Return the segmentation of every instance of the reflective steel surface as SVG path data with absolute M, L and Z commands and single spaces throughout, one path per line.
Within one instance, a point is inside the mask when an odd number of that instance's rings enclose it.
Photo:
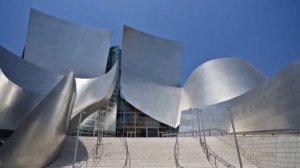
M 124 28 L 123 41 L 121 85 L 121 93 L 125 100 L 138 109 L 157 120 L 173 127 L 178 127 L 180 120 L 180 112 L 190 108 L 219 103 L 236 97 L 254 88 L 265 81 L 266 77 L 254 67 L 248 63 L 237 58 L 223 58 L 209 61 L 198 67 L 191 75 L 182 89 L 178 87 L 181 57 L 183 48 L 181 44 L 156 37 L 139 31 L 126 26 Z
M 126 78 L 126 70 L 123 70 L 125 67 L 131 72 L 136 72 L 137 75 L 141 77 L 157 83 L 172 86 L 179 86 L 180 75 L 181 67 L 181 62 L 183 51 L 183 44 L 181 43 L 164 39 L 136 30 L 130 27 L 125 25 L 123 30 L 122 53 L 122 73 L 123 77 Z
M 105 73 L 111 37 L 110 31 L 82 26 L 60 20 L 42 13 L 31 9 L 31 13 L 25 55 L 25 60 L 16 56 L 0 46 L 0 129 L 7 130 L 15 130 L 0 148 L 0 167 L 43 167 L 52 162 L 58 155 L 63 144 L 66 134 L 74 128 L 78 126 L 78 122 L 77 118 L 80 111 L 85 110 L 83 118 L 105 105 L 109 100 L 115 86 L 118 76 L 119 68 L 117 64 L 106 74 Z M 63 79 L 65 73 L 71 70 L 75 70 L 67 76 Z M 78 95 L 75 100 L 76 91 L 78 91 Z
M 23 59 L 12 53 L 6 49 L 0 46 L 0 64 L 1 68 L 8 78 L 15 83 L 23 88 L 32 92 L 43 94 L 48 94 L 54 87 L 63 77 L 64 74 L 60 74 L 51 72 L 46 70 L 42 67 L 40 67 Z
M 56 158 L 60 152 L 65 138 L 72 109 L 73 104 L 76 96 L 75 83 L 73 72 L 70 72 L 69 75 L 62 79 L 58 85 L 46 96 L 26 119 L 6 141 L 0 148 L 0 153 L 1 167 L 5 168 L 22 167 L 35 168 L 44 167 Z
M 296 61 L 283 70 L 273 78 L 268 79 L 254 67 L 246 62 L 237 58 L 223 58 L 209 61 L 198 67 L 188 79 L 183 88 L 179 88 L 180 71 L 183 49 L 183 44 L 147 34 L 124 25 L 122 58 L 120 68 L 118 62 L 106 73 L 107 60 L 111 39 L 111 32 L 107 30 L 87 27 L 61 20 L 32 9 L 31 12 L 25 50 L 25 59 L 22 59 L 0 46 L 0 130 L 16 130 L 4 143 L 0 148 L 0 167 L 43 167 L 55 160 L 60 151 L 67 133 L 71 134 L 78 125 L 79 114 L 83 111 L 82 120 L 94 112 L 104 107 L 113 107 L 106 120 L 111 125 L 116 122 L 116 118 L 132 119 L 139 127 L 141 134 L 158 135 L 167 131 L 159 126 L 165 124 L 163 128 L 171 127 L 175 128 L 180 124 L 180 131 L 189 131 L 196 126 L 198 114 L 188 108 L 198 108 L 202 111 L 205 128 L 219 128 L 231 132 L 229 117 L 232 113 L 236 131 L 251 131 L 275 129 L 299 129 L 300 109 L 300 61 Z M 107 105 L 115 89 L 115 104 L 111 106 Z M 117 83 L 120 76 L 120 97 Z M 130 133 L 123 129 L 120 134 Z M 111 126 L 111 133 L 117 127 Z M 122 111 L 123 116 L 115 113 Z M 124 109 L 118 110 L 121 105 Z M 140 119 L 148 121 L 136 121 Z
M 109 99 L 115 86 L 116 81 L 118 76 L 119 67 L 117 62 L 112 69 L 106 74 L 95 78 L 85 78 L 87 79 L 81 78 L 75 78 L 76 82 L 77 98 L 74 105 L 74 109 L 72 114 L 72 118 L 87 107 L 96 102 L 103 99 Z
M 134 72 L 126 74 L 126 77 L 123 76 L 124 71 L 130 72 L 123 67 L 122 71 L 121 84 L 121 93 L 123 98 L 132 105 L 136 108 L 153 118 L 161 122 L 173 127 L 177 127 L 178 108 L 179 106 L 181 89 L 177 87 L 174 87 L 166 85 L 159 84 L 150 80 L 144 79 L 146 78 L 138 77 Z
M 189 108 L 193 108 L 203 106 L 219 103 L 233 98 L 238 96 L 254 88 L 263 83 L 266 79 L 266 77 L 254 67 L 245 61 L 238 58 L 229 58 L 222 58 L 209 61 L 201 65 L 195 69 L 186 82 L 183 88 L 184 92 L 182 98 L 188 100 L 182 100 L 181 110 L 185 110 Z
M 0 98 L 1 102 L 0 103 L 0 129 L 7 130 L 15 130 L 28 115 L 37 105 L 41 100 L 44 96 L 40 94 L 34 93 L 24 89 L 17 85 L 11 82 L 4 74 L 0 68 L 0 93 L 1 91 Z
M 122 50 L 121 75 L 121 93 L 125 100 L 144 113 L 165 124 L 175 127 L 178 125 L 177 120 L 179 101 L 180 103 L 180 94 L 181 90 L 179 87 L 181 60 L 183 49 L 183 45 L 180 43 L 156 37 L 142 32 L 124 25 Z
M 112 95 L 114 89 L 117 81 L 119 69 L 118 63 L 116 63 L 112 69 L 107 73 L 106 74 L 96 78 L 84 79 L 76 78 L 76 83 L 77 97 L 75 101 L 74 108 L 71 118 L 69 132 L 70 134 L 75 131 L 78 125 L 79 114 L 81 111 L 85 111 L 84 112 L 82 116 L 82 120 L 83 120 L 91 114 L 96 111 L 107 103 Z
M 9 130 L 15 130 L 23 121 L 26 117 L 55 86 L 62 78 L 64 76 L 47 71 L 18 57 L 12 53 L 0 46 L 0 108 L 0 129 Z
M 281 71 L 275 76 L 254 89 L 233 99 L 212 105 L 208 106 L 198 106 L 198 108 L 202 109 L 204 121 L 206 128 L 222 128 L 223 130 L 231 132 L 230 122 L 228 119 L 229 114 L 227 108 L 230 107 L 233 117 L 236 131 L 253 131 L 279 129 L 299 129 L 300 125 L 299 123 L 300 113 L 299 114 L 300 106 L 299 102 L 300 98 L 300 61 L 296 61 Z M 192 118 L 195 118 L 195 111 L 193 116 L 190 110 L 182 112 L 181 125 L 180 131 L 186 131 L 191 129 Z
M 0 85 L 0 100 L 6 100 L 1 102 L 0 115 L 0 129 L 11 130 L 15 130 L 16 128 L 25 118 L 38 104 L 56 85 L 63 76 L 59 74 L 53 73 L 43 69 L 14 55 L 4 48 L 0 47 L 0 65 L 1 71 L 0 76 L 1 80 Z M 71 117 L 74 118 L 80 111 L 84 110 L 87 112 L 92 112 L 93 109 L 98 108 L 109 100 L 116 82 L 118 75 L 118 67 L 117 64 L 106 74 L 95 78 L 76 78 L 76 88 L 78 95 L 74 106 L 74 110 Z M 102 101 L 102 105 L 98 103 Z M 85 116 L 91 113 L 86 113 Z M 89 107 L 94 104 L 95 106 Z M 84 109 L 88 107 L 89 109 Z
M 108 53 L 111 43 L 111 31 L 103 29 L 89 27 L 65 21 L 43 13 L 33 9 L 30 12 L 29 24 L 25 49 L 25 59 L 50 71 L 55 72 L 60 74 L 64 74 L 72 69 L 75 73 L 75 77 L 88 78 L 97 77 L 104 74 L 106 66 Z

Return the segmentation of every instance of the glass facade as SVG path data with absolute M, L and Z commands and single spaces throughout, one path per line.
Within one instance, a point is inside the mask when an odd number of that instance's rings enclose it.
M 115 136 L 116 132 L 116 124 L 117 108 L 119 88 L 119 80 L 118 80 L 115 88 L 111 98 L 107 104 L 98 110 L 96 111 L 84 120 L 83 121 L 80 125 L 80 135 L 83 136 L 95 136 L 100 130 L 104 137 L 105 136 Z M 110 71 L 110 70 L 115 64 L 119 59 L 121 52 L 120 48 L 117 46 L 115 46 L 110 48 L 109 55 L 107 63 L 106 72 Z
M 160 137 L 165 133 L 172 133 L 177 132 L 177 129 L 175 129 L 156 120 L 148 116 L 137 109 L 128 103 L 123 99 L 119 97 L 117 113 L 117 125 L 116 136 L 121 137 Z
M 119 90 L 115 89 L 111 98 L 109 102 L 104 106 L 92 114 L 83 121 L 80 126 L 80 135 L 83 136 L 96 136 L 99 131 L 104 135 L 102 136 L 115 136 L 116 132 L 116 123 L 117 109 L 118 95 L 118 91 Z

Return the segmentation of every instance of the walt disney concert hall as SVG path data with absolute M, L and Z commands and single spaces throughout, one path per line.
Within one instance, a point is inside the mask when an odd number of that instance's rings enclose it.
M 168 151 L 159 158 L 169 155 L 172 159 L 164 161 L 173 163 L 168 167 L 201 167 L 200 163 L 191 164 L 203 157 L 210 167 L 296 167 L 300 166 L 300 61 L 296 61 L 284 68 L 270 79 L 248 62 L 239 58 L 227 57 L 208 61 L 197 67 L 181 87 L 180 82 L 182 58 L 184 47 L 182 43 L 157 37 L 125 25 L 123 29 L 122 47 L 111 46 L 112 31 L 68 22 L 31 8 L 25 47 L 22 56 L 18 56 L 1 46 L 0 49 L 0 168 L 73 167 L 103 167 L 107 164 L 122 162 L 112 167 L 166 167 L 163 162 L 140 165 L 138 155 L 147 155 L 147 147 L 162 141 L 170 140 L 158 149 L 152 148 L 156 155 Z M 116 150 L 125 151 L 121 158 L 109 160 L 113 153 L 100 155 L 111 148 L 104 146 L 119 142 L 124 145 L 115 145 Z M 230 152 L 223 154 L 217 150 L 226 146 L 232 148 L 234 161 L 226 157 Z M 199 159 L 193 157 L 197 154 L 184 154 L 184 150 L 190 152 L 196 147 L 199 151 Z M 85 146 L 84 141 L 94 140 L 91 148 Z M 141 154 L 134 154 L 140 142 Z M 225 144 L 219 148 L 213 148 L 216 144 L 221 142 Z M 192 161 L 184 161 L 186 155 Z M 189 149 L 188 145 L 196 143 Z

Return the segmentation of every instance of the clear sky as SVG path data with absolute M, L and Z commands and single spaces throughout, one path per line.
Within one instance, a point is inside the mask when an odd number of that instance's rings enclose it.
M 211 59 L 229 56 L 239 57 L 248 61 L 254 65 L 268 76 L 272 76 L 285 66 L 294 61 L 300 58 L 300 0 L 26 0 L 0 0 L 0 45 L 11 50 L 18 55 L 21 55 L 24 45 L 26 37 L 29 13 L 30 8 L 34 8 L 59 18 L 78 23 L 92 26 L 110 29 L 113 31 L 113 40 L 112 45 L 121 45 L 122 33 L 123 25 L 126 24 L 145 32 L 165 38 L 183 42 L 185 46 L 185 51 L 183 57 L 181 84 L 182 84 L 196 67 L 206 61 Z

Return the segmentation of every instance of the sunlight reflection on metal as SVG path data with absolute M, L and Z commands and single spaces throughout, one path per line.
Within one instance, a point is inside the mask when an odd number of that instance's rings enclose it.
M 84 78 L 90 78 L 97 77 L 104 74 L 106 66 L 109 50 L 111 43 L 111 31 L 109 30 L 85 26 L 62 20 L 33 9 L 31 9 L 30 12 L 29 24 L 26 43 L 25 55 L 24 59 L 29 61 L 50 71 L 55 73 L 64 74 L 70 70 L 74 70 L 75 77 Z
M 186 110 L 189 108 L 194 108 L 214 104 L 222 102 L 231 99 L 249 91 L 253 89 L 263 83 L 266 79 L 266 77 L 254 67 L 250 64 L 238 58 L 225 57 L 213 60 L 206 62 L 195 69 L 186 82 L 183 88 L 186 96 L 182 97 L 189 99 L 181 101 L 186 101 L 181 106 L 182 110 Z M 185 106 L 184 104 L 188 102 Z
M 67 133 L 68 125 L 72 109 L 76 94 L 74 76 L 72 71 L 69 75 L 62 79 L 59 83 L 40 103 L 28 116 L 10 137 L 6 141 L 0 148 L 0 158 L 2 167 L 22 167 L 26 168 L 39 167 L 44 167 L 56 158 L 60 152 Z
M 134 29 L 124 25 L 123 40 L 122 59 L 121 70 L 122 68 L 121 80 L 121 93 L 126 101 L 144 113 L 157 120 L 170 126 L 174 127 L 178 127 L 178 108 L 180 101 L 180 96 L 181 90 L 178 86 L 179 84 L 181 61 L 183 50 L 183 45 L 180 43 L 160 38 Z
M 267 80 L 262 84 L 248 92 L 229 100 L 219 103 L 211 105 L 197 107 L 202 109 L 204 118 L 204 122 L 207 128 L 218 128 L 231 133 L 230 121 L 228 119 L 228 115 L 225 110 L 230 107 L 232 112 L 235 126 L 237 132 L 282 129 L 297 129 L 300 127 L 299 120 L 299 113 L 300 105 L 298 102 L 300 98 L 300 62 L 299 60 L 289 65 L 272 78 Z M 193 114 L 188 110 L 182 112 L 180 132 L 187 131 L 191 129 L 189 116 Z

